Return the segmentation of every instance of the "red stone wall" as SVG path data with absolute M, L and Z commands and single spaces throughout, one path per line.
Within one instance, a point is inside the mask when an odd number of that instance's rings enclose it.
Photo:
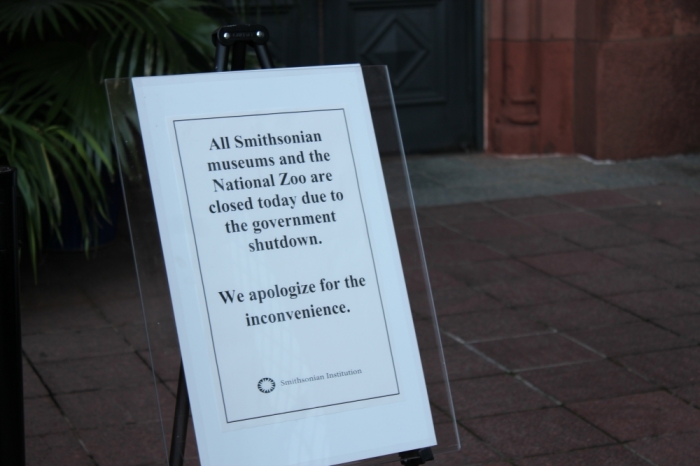
M 575 0 L 490 0 L 487 5 L 488 25 L 488 56 L 487 61 L 488 113 L 487 128 L 488 150 L 494 152 L 525 154 L 547 152 L 573 152 L 573 71 L 575 24 Z
M 487 151 L 514 154 L 545 153 L 581 153 L 600 159 L 624 159 L 700 151 L 700 0 L 487 0 L 488 51 L 487 76 Z

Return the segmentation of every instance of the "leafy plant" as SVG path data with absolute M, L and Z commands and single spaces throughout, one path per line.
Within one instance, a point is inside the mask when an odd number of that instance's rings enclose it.
M 0 55 L 3 65 L 0 69 L 0 162 L 17 168 L 19 189 L 26 209 L 26 223 L 28 246 L 35 272 L 37 252 L 41 247 L 43 234 L 42 217 L 48 222 L 48 228 L 59 235 L 62 202 L 57 186 L 57 177 L 64 179 L 79 213 L 86 252 L 91 240 L 91 228 L 100 216 L 105 217 L 106 196 L 101 180 L 103 171 L 112 176 L 115 164 L 108 107 L 103 82 L 105 78 L 159 75 L 209 70 L 213 51 L 210 36 L 218 25 L 204 10 L 217 7 L 199 0 L 6 0 L 0 4 L 0 35 L 7 42 Z

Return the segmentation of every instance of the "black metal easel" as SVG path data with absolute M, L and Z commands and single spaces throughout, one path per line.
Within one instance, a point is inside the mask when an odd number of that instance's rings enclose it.
M 247 46 L 253 46 L 261 69 L 273 68 L 267 47 L 269 36 L 268 29 L 261 25 L 252 25 L 240 24 L 220 27 L 212 35 L 212 41 L 216 48 L 214 72 L 225 72 L 231 54 L 231 71 L 244 70 Z M 184 368 L 181 361 L 179 377 L 169 462 L 170 466 L 183 466 L 190 406 L 185 377 Z M 430 447 L 426 448 L 399 453 L 401 464 L 405 466 L 418 466 L 434 459 L 432 451 Z
M 236 25 L 224 26 L 216 30 L 212 35 L 212 40 L 216 49 L 214 71 L 219 72 L 227 71 L 227 65 L 231 54 L 231 71 L 244 70 L 247 47 L 249 45 L 254 47 L 261 69 L 273 68 L 267 47 L 269 35 L 268 29 L 261 25 L 250 25 L 242 24 Z M 190 405 L 185 377 L 184 368 L 181 361 L 180 368 L 169 460 L 169 466 L 183 466 L 189 415 L 190 411 Z

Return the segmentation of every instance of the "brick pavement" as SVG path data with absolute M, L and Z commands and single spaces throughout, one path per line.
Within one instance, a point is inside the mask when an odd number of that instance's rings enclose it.
M 686 187 L 662 185 L 603 190 L 419 208 L 419 214 L 463 450 L 439 456 L 435 464 L 544 465 L 695 465 L 700 459 L 700 196 Z M 166 313 L 156 319 L 160 330 L 150 335 L 159 349 L 152 372 L 128 240 L 123 237 L 88 261 L 78 255 L 48 254 L 40 269 L 39 286 L 23 286 L 23 314 L 26 426 L 28 465 L 161 465 L 170 426 L 161 431 L 154 382 L 165 419 L 171 419 L 178 362 L 176 337 Z M 406 275 L 425 361 L 435 361 L 435 350 L 430 348 L 430 322 L 420 290 L 421 273 L 411 249 L 403 250 Z M 431 362 L 425 367 L 438 432 L 449 431 L 444 394 L 439 390 L 440 369 Z M 398 235 L 410 235 L 406 213 L 397 211 Z M 198 464 L 191 429 L 187 464 Z

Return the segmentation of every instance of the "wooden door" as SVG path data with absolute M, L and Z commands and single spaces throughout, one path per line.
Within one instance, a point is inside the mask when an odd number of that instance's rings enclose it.
M 324 64 L 360 63 L 370 65 L 386 64 L 389 69 L 406 153 L 458 150 L 480 150 L 483 146 L 483 93 L 482 89 L 483 55 L 482 0 L 305 0 L 275 1 L 269 0 L 249 9 L 249 22 L 259 21 L 270 29 L 272 52 L 278 64 L 285 66 L 304 66 Z

